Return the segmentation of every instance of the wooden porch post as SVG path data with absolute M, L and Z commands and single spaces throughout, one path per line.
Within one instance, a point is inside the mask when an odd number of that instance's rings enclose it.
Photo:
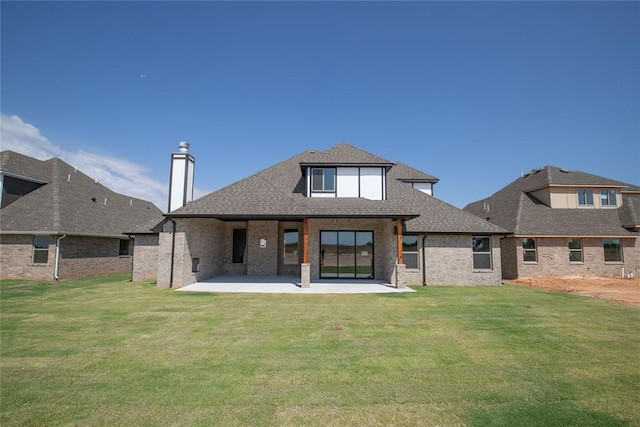
M 396 221 L 397 221 L 397 226 L 396 224 L 397 232 L 397 264 L 403 264 L 403 253 L 402 249 L 403 237 L 402 233 L 403 225 L 403 219 L 399 216 Z

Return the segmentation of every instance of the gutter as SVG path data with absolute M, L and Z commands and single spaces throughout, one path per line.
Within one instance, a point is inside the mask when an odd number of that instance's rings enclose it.
M 425 234 L 424 233 L 422 240 L 422 278 L 423 286 L 426 286 L 426 262 L 425 247 L 425 243 L 427 235 Z
M 169 216 L 169 221 L 171 221 L 173 225 L 172 234 L 172 239 L 171 258 L 170 275 L 169 288 L 172 288 L 174 279 L 174 269 L 175 247 L 175 240 L 176 226 L 176 222 L 170 217 Z
M 60 241 L 68 235 L 64 234 L 56 239 L 56 250 L 55 259 L 54 274 L 54 278 L 57 282 L 59 279 L 59 271 L 60 249 Z

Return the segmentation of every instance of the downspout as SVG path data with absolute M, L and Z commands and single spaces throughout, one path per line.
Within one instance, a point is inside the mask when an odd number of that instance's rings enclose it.
M 173 223 L 172 238 L 171 258 L 170 277 L 169 288 L 172 288 L 174 279 L 174 269 L 175 247 L 175 239 L 176 227 L 176 223 L 173 219 L 169 217 L 169 220 Z
M 425 243 L 427 235 L 423 235 L 422 244 L 422 276 L 423 286 L 426 286 L 426 262 L 425 247 Z
M 54 274 L 54 278 L 57 282 L 59 279 L 59 270 L 60 250 L 60 241 L 68 235 L 64 234 L 56 239 L 56 253 L 55 257 Z

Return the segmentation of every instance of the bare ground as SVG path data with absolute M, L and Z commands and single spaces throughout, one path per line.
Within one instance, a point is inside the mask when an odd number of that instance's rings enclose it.
M 598 298 L 610 299 L 635 303 L 640 305 L 640 276 L 636 276 L 632 278 L 623 278 L 619 276 L 577 275 L 551 275 L 553 276 L 531 277 L 525 277 L 507 282 L 513 284 L 557 291 Z

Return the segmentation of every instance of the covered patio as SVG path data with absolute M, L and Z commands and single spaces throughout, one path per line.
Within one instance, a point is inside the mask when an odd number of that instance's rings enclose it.
M 306 294 L 385 293 L 416 292 L 409 288 L 400 288 L 380 280 L 374 280 L 316 279 L 312 280 L 310 287 L 302 287 L 300 277 L 292 276 L 257 276 L 235 275 L 222 275 L 188 285 L 176 290 L 179 291 L 206 292 L 245 293 L 279 293 Z

